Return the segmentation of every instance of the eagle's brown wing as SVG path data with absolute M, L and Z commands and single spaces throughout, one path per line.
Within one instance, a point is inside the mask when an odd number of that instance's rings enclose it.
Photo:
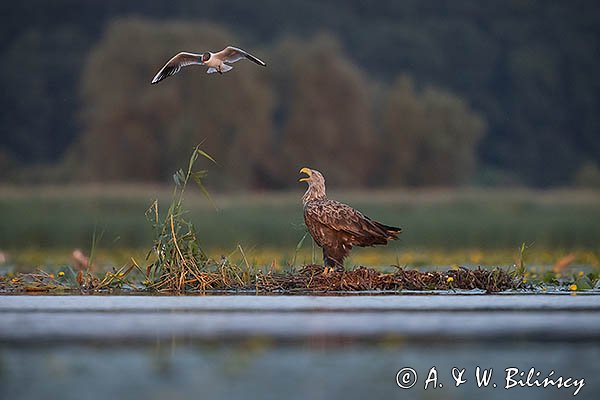
M 324 201 L 317 201 L 309 203 L 305 208 L 305 222 L 313 226 L 318 233 L 322 231 L 318 240 L 314 238 L 320 246 L 319 240 L 332 246 L 336 243 L 354 246 L 370 246 L 378 244 L 385 244 L 390 240 L 396 239 L 402 229 L 384 225 L 365 216 L 360 212 L 345 204 L 330 200 Z
M 331 200 L 318 200 L 306 203 L 304 209 L 304 219 L 309 232 L 317 244 L 323 248 L 324 264 L 343 271 L 343 260 L 349 253 L 353 246 L 371 246 L 379 244 L 386 244 L 390 240 L 396 239 L 402 229 L 388 226 L 372 220 L 350 206 Z
M 180 52 L 169 60 L 159 71 L 153 79 L 151 83 L 153 84 L 157 83 L 166 78 L 179 72 L 181 68 L 190 65 L 201 65 L 201 55 L 199 54 L 183 52 Z
M 338 269 L 343 270 L 343 260 L 349 253 L 352 248 L 349 235 L 343 232 L 338 231 L 331 226 L 331 220 L 328 216 L 330 207 L 320 201 L 318 202 L 311 202 L 306 204 L 304 210 L 304 219 L 308 230 L 316 244 L 323 249 L 323 259 L 325 265 Z

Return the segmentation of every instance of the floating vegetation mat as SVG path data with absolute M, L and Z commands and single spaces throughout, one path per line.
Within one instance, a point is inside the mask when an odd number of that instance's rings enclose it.
M 298 272 L 275 276 L 270 274 L 261 277 L 257 285 L 261 290 L 270 291 L 278 290 L 283 291 L 367 291 L 380 290 L 389 291 L 412 290 L 446 290 L 459 289 L 463 290 L 480 289 L 489 292 L 495 292 L 519 288 L 524 286 L 522 278 L 517 278 L 514 274 L 501 269 L 485 270 L 480 268 L 471 270 L 464 268 L 455 269 L 444 272 L 424 272 L 416 270 L 407 270 L 399 268 L 394 273 L 383 273 L 371 268 L 359 267 L 350 271 L 338 272 L 324 269 L 319 265 L 309 265 L 301 268 Z
M 157 281 L 141 280 L 130 277 L 131 268 L 120 271 L 107 272 L 102 278 L 87 272 L 80 272 L 76 274 L 71 270 L 61 271 L 55 274 L 43 272 L 0 276 L 0 292 L 8 293 L 39 292 L 67 292 L 100 293 L 120 289 L 133 293 L 191 293 L 207 291 L 253 291 L 259 293 L 307 293 L 372 291 L 399 292 L 404 290 L 419 291 L 444 290 L 468 290 L 477 289 L 489 292 L 495 292 L 528 287 L 516 273 L 497 268 L 489 270 L 480 268 L 474 269 L 460 268 L 442 272 L 426 272 L 399 268 L 393 273 L 383 273 L 372 268 L 358 267 L 352 270 L 342 272 L 326 269 L 319 265 L 308 265 L 290 272 L 255 272 L 235 266 L 217 267 L 209 271 L 195 271 L 189 274 L 177 275 L 180 282 L 179 290 L 174 290 L 169 276 L 163 276 Z

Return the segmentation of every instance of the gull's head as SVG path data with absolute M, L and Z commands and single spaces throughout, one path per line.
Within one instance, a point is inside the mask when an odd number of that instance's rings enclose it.
M 210 58 L 211 56 L 210 52 L 204 52 L 203 54 L 202 52 L 201 61 L 202 63 L 206 63 Z

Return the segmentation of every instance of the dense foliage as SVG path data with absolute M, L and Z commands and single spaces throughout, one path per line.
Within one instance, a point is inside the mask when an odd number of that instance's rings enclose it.
M 496 0 L 484 1 L 382 0 L 375 3 L 355 0 L 221 1 L 172 0 L 167 2 L 115 1 L 32 0 L 24 3 L 10 2 L 0 5 L 0 72 L 4 78 L 0 98 L 0 179 L 64 178 L 84 177 L 105 180 L 164 180 L 173 169 L 174 159 L 186 157 L 192 145 L 189 126 L 198 126 L 203 138 L 222 137 L 207 145 L 221 163 L 223 176 L 233 176 L 230 186 L 277 187 L 288 185 L 293 166 L 321 161 L 323 167 L 334 170 L 334 183 L 347 184 L 358 173 L 356 184 L 454 184 L 475 179 L 483 183 L 524 183 L 538 186 L 598 182 L 600 157 L 600 23 L 600 6 L 593 0 L 550 2 L 539 0 L 516 1 Z M 244 77 L 231 74 L 224 85 L 244 84 L 240 95 L 221 98 L 240 114 L 224 127 L 222 115 L 201 99 L 214 83 L 191 75 L 183 82 L 165 82 L 154 93 L 144 86 L 134 105 L 127 102 L 123 118 L 93 115 L 92 110 L 107 99 L 149 80 L 159 65 L 177 49 L 202 49 L 205 44 L 217 50 L 228 39 L 255 51 L 269 61 L 270 71 L 265 77 L 245 67 Z M 403 104 L 394 90 L 413 95 L 421 110 L 438 110 L 435 120 L 416 126 L 429 136 L 416 144 L 419 165 L 431 170 L 384 179 L 385 159 L 407 169 L 416 164 L 390 155 L 391 143 L 414 143 L 401 113 L 389 109 L 389 103 Z M 321 154 L 331 154 L 330 146 L 315 150 L 309 131 L 317 137 L 344 138 L 341 154 L 333 166 Z M 337 47 L 332 65 L 320 69 L 307 63 L 297 51 L 318 52 L 329 46 Z M 121 54 L 127 47 L 135 59 L 109 69 L 102 54 Z M 167 127 L 146 117 L 157 109 L 174 120 Z M 472 131 L 456 139 L 454 121 L 463 121 Z M 402 125 L 392 131 L 405 138 L 389 137 L 393 118 L 382 115 L 392 111 Z M 331 97 L 314 102 L 314 91 L 325 84 Z M 89 77 L 95 67 L 98 81 L 104 95 L 95 94 Z M 190 25 L 171 22 L 154 31 L 149 25 L 166 19 L 188 21 Z M 102 149 L 101 139 L 113 152 L 93 154 L 84 149 Z M 59 169 L 22 167 L 58 163 Z M 131 23 L 139 25 L 137 36 L 128 36 Z M 106 165 L 94 172 L 94 156 Z M 134 68 L 119 77 L 116 72 L 128 65 Z M 275 55 L 294 49 L 284 61 Z M 455 142 L 469 145 L 452 152 Z M 165 30 L 172 30 L 174 36 L 164 37 Z M 126 100 L 116 98 L 116 109 Z M 450 127 L 437 136 L 440 126 Z M 428 156 L 420 151 L 433 148 Z M 126 20 L 132 16 L 150 18 Z M 397 82 L 404 79 L 404 90 Z M 202 34 L 214 30 L 214 36 Z

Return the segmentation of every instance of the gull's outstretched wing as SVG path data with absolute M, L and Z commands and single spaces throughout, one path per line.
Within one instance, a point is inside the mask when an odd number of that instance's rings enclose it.
M 157 83 L 166 78 L 179 72 L 181 68 L 190 65 L 202 65 L 201 58 L 202 58 L 201 54 L 190 53 L 184 52 L 180 52 L 169 60 L 163 67 L 156 75 L 153 79 L 151 83 L 153 84 Z
M 241 49 L 229 46 L 214 55 L 217 57 L 228 63 L 234 63 L 244 58 L 246 58 L 261 66 L 266 66 L 266 63 L 249 53 Z

